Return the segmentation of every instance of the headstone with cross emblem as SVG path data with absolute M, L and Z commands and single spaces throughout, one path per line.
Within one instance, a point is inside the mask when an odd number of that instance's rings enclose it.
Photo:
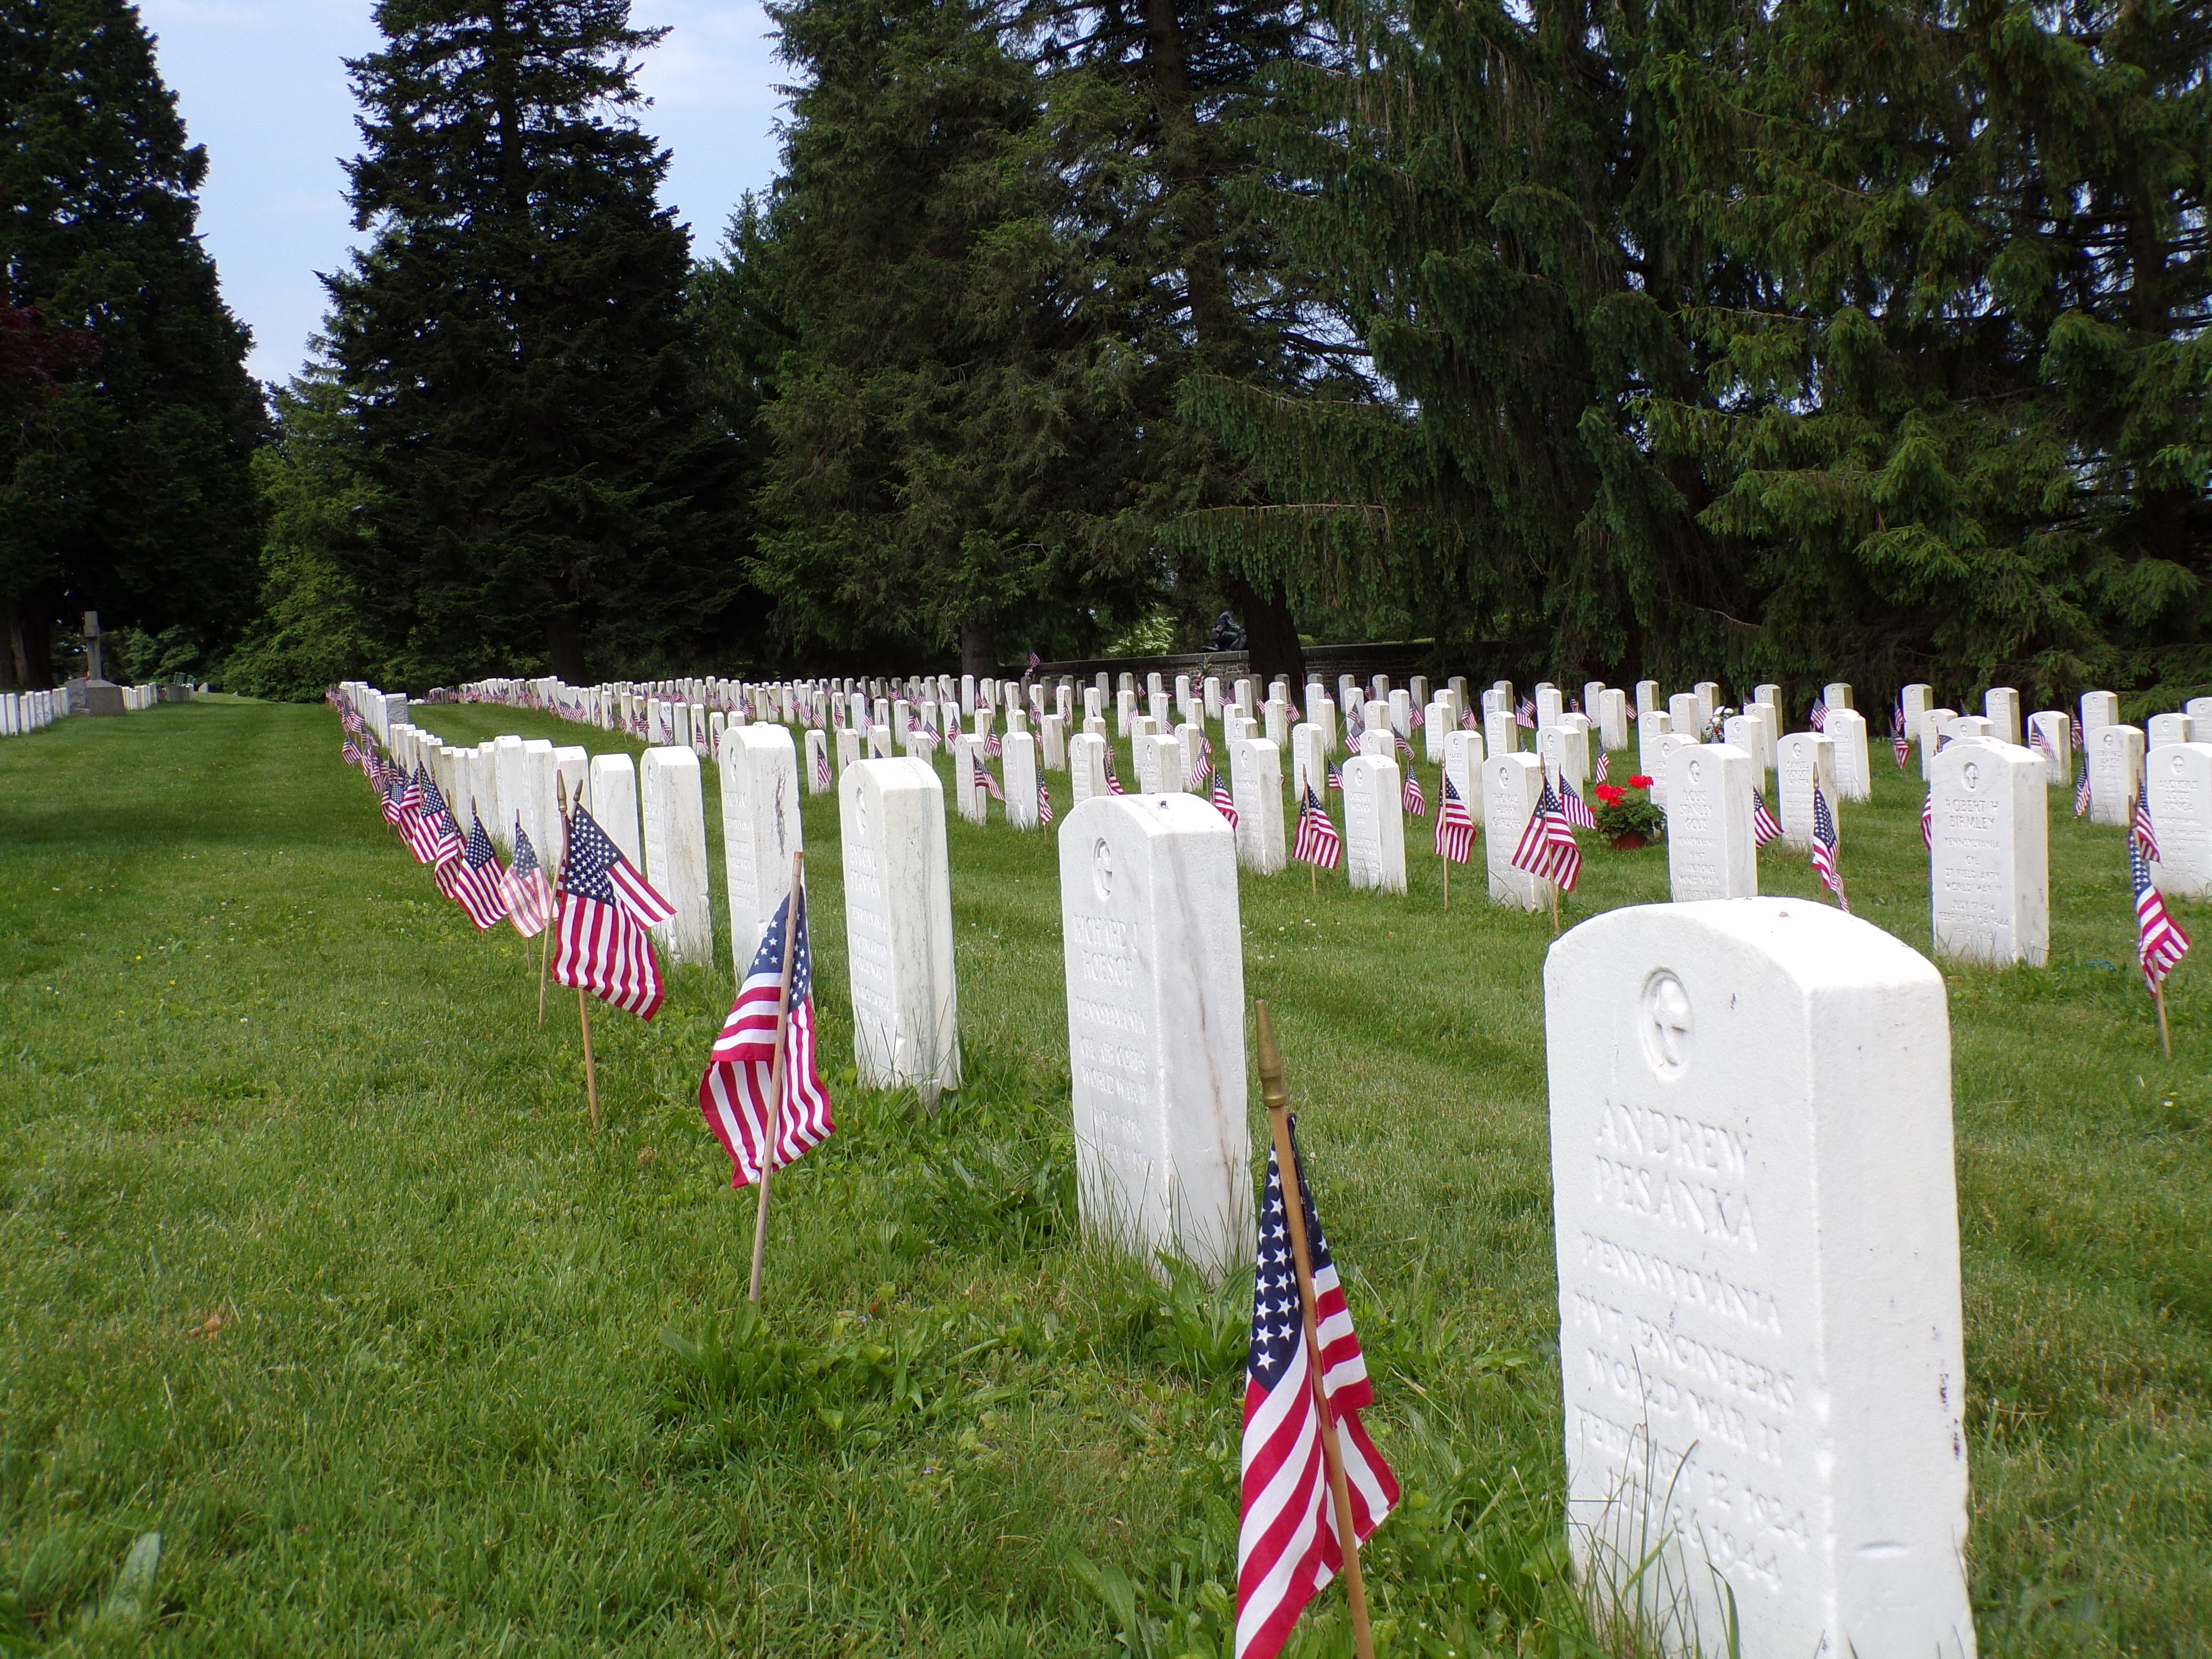
M 1942 978 L 1929 961 L 1874 925 L 1804 899 L 1759 898 L 1615 909 L 1575 927 L 1553 947 L 1544 975 L 1571 1544 L 1582 1583 L 1641 1613 L 1667 1652 L 1972 1656 L 1976 1648 L 1963 1565 L 1968 1511 L 1964 1372 L 1946 1005 Z
M 1731 744 L 1690 744 L 1673 752 L 1667 763 L 1666 810 L 1671 896 L 1676 902 L 1747 897 L 1758 893 L 1758 871 L 1752 794 L 1760 778 L 1749 751 Z
M 718 759 L 726 888 L 735 978 L 741 984 L 776 912 L 788 895 L 792 855 L 804 848 L 797 749 L 788 729 L 780 724 L 757 723 L 725 728 Z
M 934 768 L 921 759 L 908 758 L 856 762 L 839 780 L 838 791 L 848 968 L 858 1077 L 869 1088 L 915 1087 L 931 1105 L 941 1091 L 958 1088 L 962 1078 L 944 790 Z
M 1080 1209 L 1087 1232 L 1142 1261 L 1164 1249 L 1217 1279 L 1252 1259 L 1241 927 L 1234 839 L 1227 822 L 1206 801 L 1185 793 L 1144 796 L 1092 796 L 1073 807 L 1060 830 L 1060 867 L 1073 1116 Z
M 2046 959 L 2050 933 L 2047 842 L 2047 793 L 2041 761 L 2027 749 L 1982 738 L 1949 741 L 1934 757 L 1929 820 L 1931 929 L 1936 955 L 1999 968 L 2022 962 L 2040 967 Z

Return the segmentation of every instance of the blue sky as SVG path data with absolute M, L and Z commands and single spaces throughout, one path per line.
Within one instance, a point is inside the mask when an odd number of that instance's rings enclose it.
M 192 141 L 207 145 L 210 167 L 202 196 L 200 228 L 218 266 L 225 298 L 256 335 L 250 370 L 261 380 L 283 380 L 299 366 L 323 313 L 324 294 L 314 273 L 340 267 L 356 240 L 343 195 L 342 159 L 357 150 L 355 106 L 340 60 L 374 48 L 372 0 L 140 0 L 165 81 L 176 92 Z M 674 32 L 644 61 L 640 83 L 654 101 L 640 123 L 673 153 L 665 196 L 692 228 L 697 251 L 712 251 L 743 192 L 764 189 L 775 173 L 778 82 L 789 76 L 772 58 L 769 21 L 757 0 L 635 0 L 634 19 L 640 27 L 670 25 Z

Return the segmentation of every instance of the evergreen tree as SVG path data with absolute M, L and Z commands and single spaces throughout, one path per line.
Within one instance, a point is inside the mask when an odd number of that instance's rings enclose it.
M 250 339 L 220 300 L 214 266 L 196 240 L 197 192 L 208 165 L 204 149 L 190 145 L 135 8 L 121 0 L 0 0 L 0 235 L 10 359 L 19 362 L 0 435 L 0 684 L 51 684 L 55 629 L 83 608 L 100 611 L 105 626 L 164 635 L 173 662 L 197 665 L 244 624 L 252 602 L 259 515 L 249 467 L 264 425 L 258 392 L 241 366 Z
M 631 27 L 628 0 L 383 0 L 376 12 L 386 49 L 349 64 L 362 105 L 365 152 L 349 167 L 356 225 L 376 236 L 349 271 L 326 281 L 333 298 L 331 354 L 357 419 L 369 533 L 340 548 L 366 604 L 365 624 L 404 679 L 544 668 L 572 680 L 729 639 L 740 624 L 737 446 L 711 420 L 687 296 L 689 234 L 656 200 L 667 159 L 635 125 L 635 57 L 665 33 Z
M 1006 635 L 1043 651 L 1088 642 L 1101 615 L 1132 608 L 1152 574 L 1141 560 L 1103 558 L 1077 536 L 1085 514 L 1117 489 L 1127 422 L 1119 355 L 1080 326 L 1081 268 L 1071 268 L 1055 234 L 1060 184 L 1025 149 L 1038 113 L 1035 73 L 1002 48 L 993 17 L 961 0 L 808 0 L 775 10 L 785 59 L 802 72 L 776 197 L 766 226 L 738 253 L 788 342 L 761 419 L 772 444 L 763 501 L 769 523 L 756 578 L 778 598 L 781 623 L 800 640 L 924 659 L 956 646 L 970 672 L 992 672 Z

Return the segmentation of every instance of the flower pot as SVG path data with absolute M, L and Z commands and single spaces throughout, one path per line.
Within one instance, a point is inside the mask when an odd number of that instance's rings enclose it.
M 1610 844 L 1613 850 L 1625 851 L 1638 849 L 1647 845 L 1647 838 L 1640 832 L 1630 831 L 1610 837 Z

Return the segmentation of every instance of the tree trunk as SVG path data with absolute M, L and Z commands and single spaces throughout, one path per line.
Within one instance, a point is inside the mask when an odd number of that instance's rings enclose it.
M 1265 590 L 1255 589 L 1241 574 L 1229 576 L 1225 586 L 1243 618 L 1250 675 L 1263 686 L 1279 674 L 1289 680 L 1294 698 L 1302 695 L 1304 676 L 1303 653 L 1296 623 L 1279 583 L 1270 583 Z
M 569 684 L 583 684 L 587 679 L 582 639 L 573 616 L 565 613 L 556 615 L 546 623 L 550 672 Z
M 995 675 L 997 669 L 994 637 L 989 628 L 981 622 L 963 623 L 960 633 L 961 672 L 980 678 Z
M 0 659 L 0 686 L 23 690 L 48 689 L 53 684 L 51 623 L 43 619 L 46 606 L 34 595 L 11 601 L 0 609 L 0 626 L 5 629 L 5 653 Z

